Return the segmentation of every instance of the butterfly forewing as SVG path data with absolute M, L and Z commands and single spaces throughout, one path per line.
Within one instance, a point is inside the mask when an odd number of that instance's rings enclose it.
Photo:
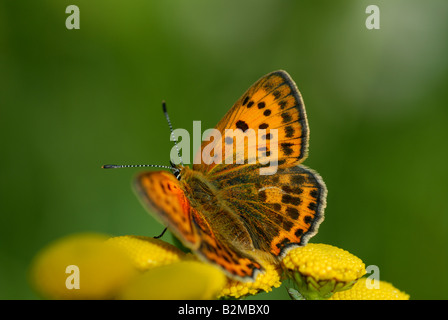
M 242 157 L 247 165 L 253 159 L 253 154 L 247 150 L 256 151 L 256 163 L 265 160 L 262 158 L 277 155 L 277 159 L 279 166 L 286 166 L 300 163 L 307 157 L 308 143 L 308 125 L 303 100 L 294 82 L 285 71 L 277 71 L 264 76 L 246 91 L 219 123 L 216 127 L 221 133 L 221 139 L 204 141 L 195 157 L 193 169 L 203 172 L 209 173 L 221 166 L 231 163 L 235 164 L 237 159 Z M 236 143 L 240 137 L 246 138 L 244 149 L 244 154 L 236 154 Z M 204 161 L 204 155 L 208 155 L 208 152 L 203 152 L 205 148 L 214 150 L 216 161 Z M 270 143 L 272 129 L 277 129 L 277 139 L 278 143 L 274 145 Z M 230 148 L 235 151 L 229 162 L 226 148 Z M 226 138 L 226 132 L 229 128 L 234 134 L 234 139 Z M 257 140 L 249 139 L 250 130 L 254 130 Z M 264 134 L 258 136 L 259 130 L 265 130 Z
M 189 202 L 178 181 L 173 174 L 163 171 L 156 172 L 144 172 L 139 174 L 135 180 L 135 189 L 143 203 L 151 212 L 155 212 L 158 219 L 179 237 L 186 246 L 193 249 L 199 247 L 201 240 L 194 227 L 192 213 L 190 210 Z

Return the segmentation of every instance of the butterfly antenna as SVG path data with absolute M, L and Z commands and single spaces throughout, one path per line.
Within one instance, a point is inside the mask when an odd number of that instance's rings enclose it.
M 161 165 L 120 165 L 109 164 L 107 165 L 103 165 L 102 168 L 105 169 L 127 168 L 134 168 L 149 167 L 153 167 L 169 169 L 174 171 L 179 172 L 180 170 L 180 169 L 172 167 Z
M 183 166 L 182 158 L 181 158 L 177 143 L 177 140 L 174 135 L 174 131 L 168 114 L 165 101 L 162 101 L 162 106 L 165 117 L 168 123 L 171 134 L 171 140 L 174 141 L 175 146 L 180 162 L 181 165 Z

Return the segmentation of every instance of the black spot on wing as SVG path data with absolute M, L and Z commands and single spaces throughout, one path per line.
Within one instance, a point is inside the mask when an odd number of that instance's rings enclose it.
M 293 153 L 293 149 L 292 148 L 293 144 L 291 143 L 282 143 L 281 146 L 282 150 L 285 154 L 287 156 L 291 155 Z
M 236 127 L 244 132 L 248 130 L 249 128 L 249 127 L 246 122 L 245 122 L 241 120 L 240 120 L 236 122 Z

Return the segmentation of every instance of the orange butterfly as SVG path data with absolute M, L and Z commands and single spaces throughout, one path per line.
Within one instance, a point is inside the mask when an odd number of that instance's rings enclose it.
M 223 133 L 220 141 L 204 141 L 195 159 L 201 156 L 203 149 L 212 144 L 221 148 L 214 150 L 224 150 L 227 142 L 224 133 L 226 129 L 233 129 L 243 136 L 248 129 L 264 129 L 267 133 L 264 138 L 269 137 L 269 130 L 277 129 L 278 145 L 260 148 L 266 157 L 276 148 L 278 166 L 275 175 L 260 175 L 259 170 L 263 166 L 260 162 L 250 163 L 245 151 L 245 164 L 210 163 L 198 162 L 191 167 L 180 165 L 173 166 L 172 171 L 143 172 L 136 177 L 135 186 L 145 206 L 156 215 L 181 242 L 203 260 L 218 266 L 232 278 L 244 281 L 254 279 L 258 272 L 263 272 L 265 263 L 278 263 L 288 250 L 296 246 L 303 246 L 315 234 L 324 217 L 323 212 L 326 205 L 326 186 L 318 173 L 300 164 L 307 158 L 309 131 L 303 100 L 294 82 L 285 71 L 275 71 L 263 77 L 248 89 L 218 124 L 216 129 Z M 246 151 L 250 146 L 244 146 Z

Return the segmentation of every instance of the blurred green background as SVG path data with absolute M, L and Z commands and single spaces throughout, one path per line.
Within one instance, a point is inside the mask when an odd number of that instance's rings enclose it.
M 166 100 L 174 126 L 192 130 L 193 120 L 202 120 L 202 130 L 213 127 L 247 88 L 261 76 L 277 69 L 285 69 L 296 82 L 304 98 L 311 130 L 310 154 L 305 164 L 321 173 L 329 189 L 325 221 L 312 241 L 336 245 L 360 257 L 366 264 L 379 266 L 381 279 L 390 282 L 416 299 L 445 299 L 448 285 L 448 171 L 447 167 L 448 115 L 448 1 L 277 1 L 273 0 L 229 1 L 183 0 L 153 1 L 137 0 L 133 2 L 104 0 L 86 1 L 1 1 L 0 6 L 0 180 L 0 299 L 38 299 L 28 284 L 27 273 L 31 259 L 40 248 L 64 235 L 85 231 L 103 232 L 112 235 L 157 235 L 164 229 L 141 206 L 131 188 L 131 182 L 138 169 L 100 170 L 101 164 L 168 164 L 171 147 L 168 128 L 161 110 L 161 101 Z M 66 6 L 77 4 L 80 10 L 80 30 L 69 30 L 65 28 Z M 380 30 L 367 30 L 365 7 L 377 4 L 381 11 Z M 287 299 L 286 291 L 283 287 L 256 298 Z

